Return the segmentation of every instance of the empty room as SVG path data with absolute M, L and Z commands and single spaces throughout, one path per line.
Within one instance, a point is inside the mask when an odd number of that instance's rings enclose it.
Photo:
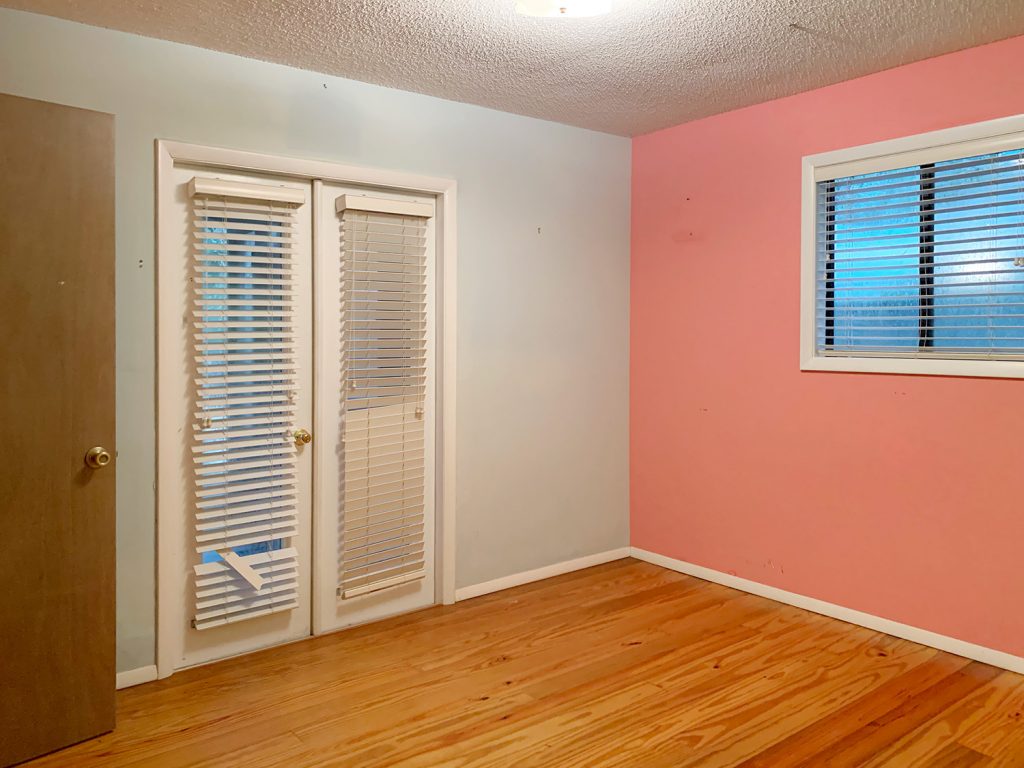
M 1024 1 L 987 0 L 0 0 L 0 507 L 7 532 L 0 556 L 0 768 L 807 768 L 1024 768 L 1024 503 L 1015 498 L 1024 469 L 1024 328 Z

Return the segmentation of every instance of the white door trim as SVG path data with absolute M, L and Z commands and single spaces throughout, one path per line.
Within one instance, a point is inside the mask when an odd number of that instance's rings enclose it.
M 167 206 L 160 205 L 160 193 L 170 182 L 175 163 L 273 174 L 311 181 L 320 180 L 372 187 L 383 187 L 435 196 L 437 203 L 437 224 L 440 235 L 437 250 L 438 301 L 441 307 L 437 375 L 437 387 L 441 400 L 437 426 L 440 451 L 436 489 L 437 528 L 435 601 L 447 604 L 455 603 L 456 374 L 457 264 L 456 213 L 457 184 L 455 180 L 306 159 L 285 157 L 157 139 L 156 144 L 156 269 L 158 287 L 175 246 L 170 239 Z M 159 407 L 161 371 L 171 368 L 169 339 L 165 339 L 166 314 L 175 310 L 160 303 L 158 289 L 156 320 L 157 485 L 156 492 L 157 514 L 156 556 L 157 563 L 156 660 L 160 679 L 174 672 L 173 647 L 169 640 L 173 615 L 171 590 L 175 588 L 172 562 L 159 554 L 171 542 L 170 516 L 164 514 L 174 502 L 171 483 L 161 481 L 175 471 L 167 451 L 160 451 L 161 435 L 175 435 L 178 425 L 171 423 Z

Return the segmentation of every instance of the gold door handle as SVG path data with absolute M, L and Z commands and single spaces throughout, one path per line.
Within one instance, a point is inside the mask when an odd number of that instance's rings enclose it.
M 111 454 L 104 448 L 100 446 L 96 446 L 89 449 L 85 456 L 85 465 L 94 469 L 101 469 L 109 465 L 112 459 Z
M 297 446 L 302 446 L 311 443 L 312 439 L 311 433 L 305 429 L 300 429 L 293 432 L 294 441 Z

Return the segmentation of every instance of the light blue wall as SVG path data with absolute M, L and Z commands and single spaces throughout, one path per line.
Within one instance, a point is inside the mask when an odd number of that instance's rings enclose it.
M 116 115 L 117 208 L 118 670 L 153 664 L 155 599 L 154 548 L 154 139 L 161 138 L 392 169 L 457 179 L 459 186 L 458 350 L 457 585 L 465 586 L 628 544 L 628 345 L 630 141 L 621 138 L 266 63 L 9 10 L 0 10 L 0 91 L 107 112 Z

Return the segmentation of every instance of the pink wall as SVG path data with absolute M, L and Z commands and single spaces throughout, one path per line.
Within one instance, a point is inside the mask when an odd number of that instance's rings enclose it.
M 631 533 L 634 546 L 1008 652 L 1024 655 L 1024 381 L 799 372 L 800 164 L 805 155 L 1024 112 L 1024 36 L 641 136 L 633 144 L 631 322 Z

